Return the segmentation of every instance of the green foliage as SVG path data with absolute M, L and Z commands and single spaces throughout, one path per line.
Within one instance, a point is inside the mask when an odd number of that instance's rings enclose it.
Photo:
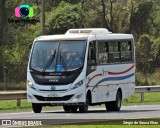
M 160 68 L 160 15 L 160 1 L 156 0 L 117 0 L 113 0 L 113 7 L 111 12 L 111 3 L 110 0 L 58 0 L 54 1 L 49 0 L 45 0 L 46 20 L 46 34 L 59 34 L 65 33 L 68 29 L 73 28 L 94 28 L 103 27 L 111 30 L 111 14 L 112 13 L 113 17 L 113 29 L 112 29 L 114 33 L 132 33 L 138 42 L 136 46 L 136 54 L 137 68 L 139 72 L 136 76 L 137 81 L 135 82 L 139 85 L 153 84 L 159 82 L 157 78 L 158 76 L 155 72 L 155 68 Z M 14 76 L 14 72 L 18 72 L 11 66 L 24 63 L 26 64 L 28 60 L 29 44 L 33 42 L 34 38 L 41 35 L 42 1 L 36 0 L 26 0 L 27 4 L 28 4 L 34 8 L 34 19 L 40 20 L 40 22 L 33 24 L 20 22 L 18 23 L 7 23 L 7 19 L 18 20 L 14 15 L 14 9 L 21 4 L 24 4 L 25 0 L 15 0 L 11 2 L 8 0 L 4 0 L 0 2 L 0 15 L 4 15 L 0 19 L 0 59 L 1 57 L 0 66 L 0 76 L 4 76 L 2 70 L 4 65 L 8 66 L 10 74 Z M 20 70 L 22 71 L 16 75 L 25 74 L 26 67 Z M 19 82 L 26 80 L 19 77 Z M 153 73 L 157 77 L 149 76 Z M 148 79 L 148 82 L 145 81 Z M 145 33 L 146 35 L 142 35 Z
M 66 3 L 62 1 L 60 4 L 55 10 L 53 9 L 51 13 L 49 13 L 47 22 L 46 25 L 47 23 L 47 28 L 49 33 L 51 34 L 58 33 L 65 33 L 68 29 L 73 28 L 78 28 L 82 27 L 82 22 L 84 17 L 84 13 L 80 5 L 81 4 L 74 5 L 67 3 Z
M 135 74 L 136 80 L 136 86 L 140 86 L 145 85 L 144 77 L 143 76 L 140 72 L 136 72 L 136 76 Z
M 152 47 L 153 47 L 153 52 L 155 60 L 156 67 L 160 67 L 160 38 L 159 38 L 157 39 L 156 39 Z
M 114 16 L 114 20 L 112 21 L 114 21 L 114 25 L 113 28 L 114 26 L 114 31 L 116 32 L 127 33 L 129 29 L 130 21 L 130 1 L 128 0 L 129 1 L 120 0 L 116 0 L 118 1 L 113 4 L 114 13 L 113 11 Z
M 41 34 L 40 25 L 39 24 L 35 25 L 26 25 L 24 30 L 24 27 L 19 27 L 18 29 L 12 26 L 9 27 L 12 27 L 12 31 L 10 31 L 11 36 L 8 40 L 7 43 L 8 41 L 8 46 L 4 47 L 4 49 L 3 56 L 6 61 L 6 62 L 14 64 L 16 63 L 20 63 L 24 61 L 25 60 L 27 60 L 29 49 L 29 44 L 33 42 L 34 38 L 40 35 Z M 19 35 L 21 36 L 16 36 Z
M 143 76 L 145 75 L 143 74 L 142 73 L 137 71 L 136 74 L 136 86 L 140 86 L 155 85 L 159 85 L 160 81 L 159 77 L 160 79 L 160 70 L 157 69 L 153 74 L 147 74 L 147 76 Z M 147 78 L 147 83 L 146 81 Z
M 132 14 L 131 21 L 131 28 L 133 32 L 139 36 L 140 35 L 144 33 L 146 33 L 150 34 L 150 27 L 147 26 L 151 26 L 151 14 L 153 6 L 153 2 L 151 1 L 146 1 L 144 2 L 139 4 L 137 10 Z
M 145 34 L 141 36 L 138 43 L 137 42 L 136 51 L 137 65 L 137 69 L 143 73 L 145 75 L 147 75 L 149 73 L 153 73 L 155 69 L 154 63 L 155 59 L 153 55 L 152 45 L 153 43 L 152 37 L 148 35 Z

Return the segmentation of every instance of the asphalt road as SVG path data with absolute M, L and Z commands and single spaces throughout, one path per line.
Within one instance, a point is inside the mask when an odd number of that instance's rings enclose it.
M 53 107 L 53 110 L 43 111 L 42 109 L 42 113 L 36 114 L 32 112 L 28 112 L 6 113 L 0 113 L 0 119 L 40 119 L 52 119 L 52 124 L 53 122 L 54 124 L 53 119 L 56 119 L 55 122 L 56 123 L 63 123 L 62 119 L 76 120 L 76 119 L 84 121 L 85 120 L 87 121 L 96 119 L 97 120 L 101 119 L 102 120 L 116 120 L 135 119 L 156 119 L 160 120 L 160 105 L 135 105 L 133 106 L 122 106 L 121 111 L 117 112 L 109 112 L 105 110 L 105 106 L 102 106 L 90 107 L 88 113 L 78 113 L 80 112 L 74 113 L 68 113 L 64 112 L 62 108 L 54 109 Z M 57 122 L 57 119 L 60 121 L 61 122 Z

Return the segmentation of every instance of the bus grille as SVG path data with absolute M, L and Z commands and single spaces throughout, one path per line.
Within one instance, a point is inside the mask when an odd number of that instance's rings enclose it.
M 40 101 L 66 101 L 70 99 L 72 99 L 70 98 L 74 96 L 73 95 L 69 95 L 62 97 L 44 97 L 36 95 L 34 95 L 36 98 L 37 99 Z

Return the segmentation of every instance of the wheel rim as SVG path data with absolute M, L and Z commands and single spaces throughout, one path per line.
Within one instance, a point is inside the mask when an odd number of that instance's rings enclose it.
M 118 98 L 118 104 L 117 102 L 118 108 L 120 108 L 121 104 L 120 98 Z
M 117 101 L 117 107 L 120 108 L 121 106 L 121 101 L 120 94 L 118 94 Z

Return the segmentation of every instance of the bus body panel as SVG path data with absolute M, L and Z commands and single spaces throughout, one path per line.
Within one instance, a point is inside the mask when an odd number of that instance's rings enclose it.
M 89 43 L 93 41 L 99 41 L 103 40 L 107 41 L 122 40 L 131 40 L 133 45 L 134 45 L 133 38 L 134 37 L 129 34 L 108 34 L 106 35 L 94 35 L 84 36 L 83 38 L 79 35 L 76 39 L 77 40 L 81 40 L 81 38 L 86 39 L 87 43 L 86 44 L 84 65 L 82 70 L 78 77 L 77 76 L 76 80 L 69 84 L 65 85 L 55 85 L 57 84 L 49 85 L 40 85 L 36 83 L 33 79 L 29 69 L 30 63 L 30 59 L 29 60 L 27 71 L 27 82 L 30 82 L 34 85 L 31 87 L 27 86 L 27 96 L 28 102 L 35 103 L 44 103 L 59 104 L 63 105 L 64 104 L 81 103 L 85 103 L 86 99 L 86 95 L 89 90 L 91 93 L 91 103 L 103 103 L 109 101 L 115 101 L 118 89 L 121 89 L 122 93 L 122 98 L 126 98 L 134 93 L 135 79 L 135 57 L 133 61 L 134 62 L 126 63 L 118 63 L 114 64 L 110 63 L 104 65 L 100 65 L 92 66 L 93 70 L 92 72 L 88 73 L 87 74 L 88 69 L 87 62 L 88 55 Z M 73 39 L 71 34 L 67 36 L 65 34 L 64 40 L 74 40 L 76 36 L 75 34 Z M 81 81 L 83 81 L 83 85 L 74 89 L 74 88 L 76 84 Z M 54 37 L 50 38 L 46 36 L 45 38 L 42 38 L 42 40 L 54 40 Z M 34 41 L 30 54 L 30 58 L 31 58 L 32 51 L 33 53 Z M 61 35 L 60 37 L 56 36 L 55 40 L 56 39 L 60 40 L 63 36 Z M 52 90 L 53 86 L 57 89 Z M 35 40 L 40 40 L 40 38 L 36 38 Z
M 101 103 L 109 101 L 115 101 L 117 92 L 119 88 L 122 90 L 122 99 L 126 98 L 131 95 L 135 92 L 135 61 L 134 63 L 135 58 L 133 58 L 133 62 L 125 63 L 113 63 L 103 65 L 99 65 L 93 66 L 96 70 L 87 76 L 87 82 L 88 84 L 86 85 L 89 91 L 90 90 L 91 91 L 92 103 Z M 113 41 L 118 40 L 116 41 L 126 40 L 131 40 L 134 53 L 133 51 L 133 57 L 135 54 L 134 47 L 133 36 L 130 34 L 118 34 L 120 35 L 114 34 L 109 34 L 111 35 L 106 35 L 104 36 L 100 35 L 96 35 L 96 41 Z M 111 75 L 107 73 L 110 72 L 119 72 L 119 74 L 114 74 L 116 75 L 111 74 Z M 93 41 L 95 40 L 91 40 L 89 42 Z

